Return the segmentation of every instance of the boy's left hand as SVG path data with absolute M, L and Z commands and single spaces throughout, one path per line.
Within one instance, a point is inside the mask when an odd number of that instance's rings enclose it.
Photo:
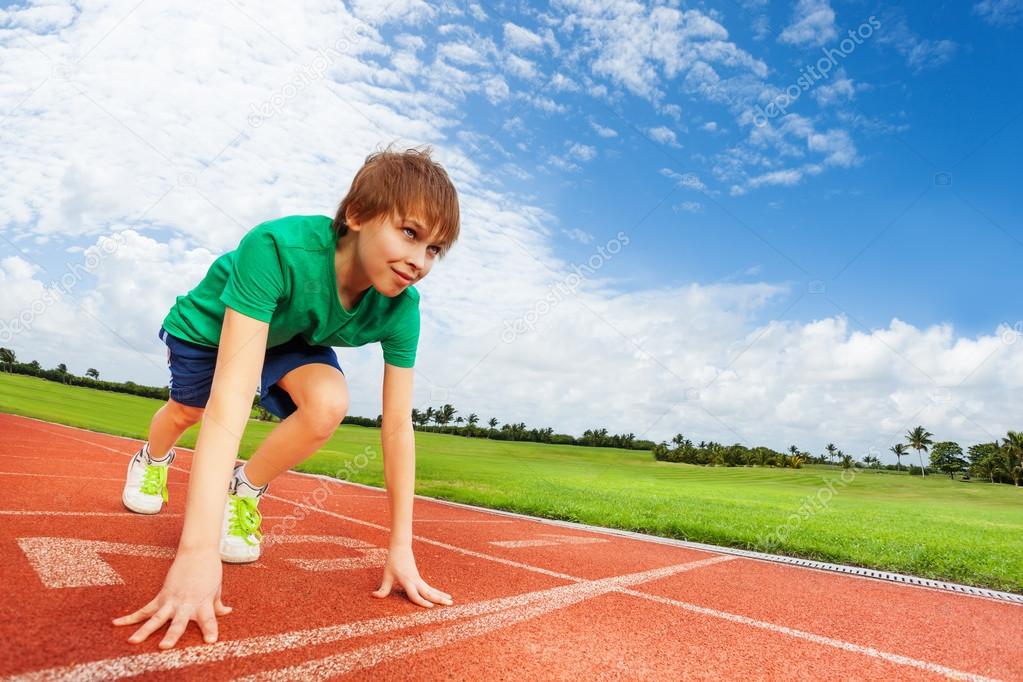
M 450 595 L 428 585 L 420 576 L 416 566 L 411 546 L 389 547 L 382 583 L 378 590 L 371 593 L 374 597 L 382 598 L 387 597 L 396 581 L 412 602 L 425 607 L 432 608 L 435 603 L 449 605 L 453 603 Z

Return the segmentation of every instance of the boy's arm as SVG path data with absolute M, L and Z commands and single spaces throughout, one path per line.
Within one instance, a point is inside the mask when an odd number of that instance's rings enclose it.
M 183 529 L 178 549 L 205 549 L 217 547 L 229 480 L 251 410 L 253 395 L 258 386 L 264 360 L 269 324 L 247 316 L 227 306 L 225 311 L 211 393 L 206 406 L 195 449 L 189 481 Z
M 449 605 L 453 603 L 450 595 L 429 585 L 420 577 L 412 551 L 412 513 L 415 477 L 415 444 L 411 418 L 414 368 L 401 368 L 385 362 L 383 386 L 383 402 L 381 434 L 384 462 L 384 472 L 391 513 L 391 534 L 386 565 L 380 588 L 371 594 L 377 598 L 387 597 L 396 581 L 413 603 L 431 608 L 436 603 Z
M 130 625 L 146 621 L 128 640 L 134 643 L 142 642 L 167 621 L 171 623 L 160 645 L 162 649 L 173 647 L 192 619 L 198 623 L 207 643 L 216 642 L 218 635 L 217 617 L 231 612 L 221 601 L 222 567 L 218 544 L 231 472 L 251 408 L 253 394 L 261 373 L 269 325 L 227 307 L 225 314 L 210 396 L 208 400 L 196 445 L 189 479 L 184 524 L 176 555 L 159 594 L 145 606 L 133 613 L 113 620 L 113 625 Z
M 391 546 L 412 546 L 412 511 L 414 496 L 415 472 L 415 449 L 414 432 L 411 420 L 414 369 L 400 367 L 385 363 L 383 383 L 381 443 L 383 451 L 385 480 L 391 515 Z

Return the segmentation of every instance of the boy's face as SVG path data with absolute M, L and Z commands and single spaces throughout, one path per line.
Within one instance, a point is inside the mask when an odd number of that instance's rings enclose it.
M 429 241 L 430 233 L 426 226 L 414 215 L 402 220 L 396 215 L 382 216 L 358 226 L 349 222 L 349 228 L 361 232 L 358 242 L 358 254 L 362 265 L 372 285 L 381 293 L 390 297 L 396 296 L 408 286 L 424 278 L 433 266 L 441 245 Z

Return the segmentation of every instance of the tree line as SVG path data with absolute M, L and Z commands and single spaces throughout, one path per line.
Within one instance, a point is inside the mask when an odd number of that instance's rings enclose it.
M 816 455 L 801 450 L 795 445 L 790 446 L 787 452 L 779 452 L 763 446 L 750 447 L 737 443 L 728 445 L 711 441 L 701 441 L 697 444 L 682 434 L 675 435 L 671 440 L 672 447 L 665 441 L 653 446 L 655 460 L 709 466 L 766 466 L 782 468 L 801 468 L 805 463 L 837 465 L 845 469 L 853 467 L 902 471 L 901 458 L 910 454 L 909 450 L 915 450 L 918 456 L 919 466 L 909 465 L 909 475 L 927 476 L 928 469 L 944 473 L 954 480 L 957 474 L 963 480 L 979 478 L 995 483 L 1010 483 L 1019 487 L 1023 478 L 1023 432 L 1008 431 L 1006 437 L 993 441 L 969 446 L 965 455 L 961 446 L 953 441 L 933 442 L 931 432 L 918 425 L 904 436 L 906 442 L 893 445 L 890 450 L 897 460 L 895 465 L 883 465 L 879 457 L 871 453 L 866 454 L 861 461 L 845 453 L 831 442 L 826 445 L 823 453 Z M 923 453 L 929 453 L 929 465 L 924 464 Z

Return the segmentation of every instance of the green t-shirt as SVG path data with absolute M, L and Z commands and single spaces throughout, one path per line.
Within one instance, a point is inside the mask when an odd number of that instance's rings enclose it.
M 343 309 L 338 293 L 334 261 L 337 240 L 331 226 L 332 218 L 320 215 L 289 216 L 259 224 L 243 236 L 237 248 L 218 257 L 198 285 L 183 296 L 179 296 L 161 324 L 170 334 L 193 343 L 213 347 L 219 345 L 226 305 L 258 320 L 270 323 L 267 347 L 277 346 L 300 334 L 307 343 L 314 345 L 354 347 L 380 341 L 385 362 L 400 367 L 414 367 L 420 328 L 419 293 L 411 284 L 395 297 L 387 297 L 371 286 L 362 296 L 352 311 Z

